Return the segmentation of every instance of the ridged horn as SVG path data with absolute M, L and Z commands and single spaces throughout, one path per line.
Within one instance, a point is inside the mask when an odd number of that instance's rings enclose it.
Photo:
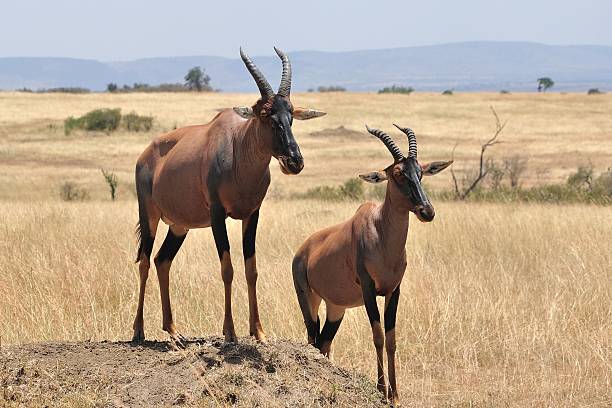
M 246 53 L 240 47 L 240 55 L 242 59 L 248 70 L 254 79 L 259 89 L 262 98 L 267 99 L 275 95 L 272 88 L 264 76 L 261 72 L 256 66 Z
M 404 159 L 404 157 L 400 150 L 390 136 L 382 131 L 377 129 L 370 129 L 366 123 L 366 128 L 368 132 L 382 141 L 385 145 L 394 158 L 395 162 L 399 162 Z
M 279 48 L 274 47 L 275 51 L 281 60 L 282 62 L 282 75 L 278 91 L 278 95 L 285 97 L 289 97 L 290 95 L 292 76 L 291 65 L 289 59 L 285 53 L 278 49 Z
M 409 148 L 408 157 L 413 157 L 411 158 L 417 159 L 417 144 L 416 137 L 412 129 L 408 128 L 404 128 L 399 126 L 396 124 L 393 125 L 408 136 Z

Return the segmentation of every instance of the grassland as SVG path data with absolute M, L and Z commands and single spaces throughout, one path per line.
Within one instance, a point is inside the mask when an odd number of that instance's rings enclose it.
M 406 406 L 607 406 L 611 403 L 612 359 L 612 208 L 596 206 L 491 204 L 436 202 L 437 219 L 429 225 L 412 221 L 408 242 L 408 267 L 398 313 L 398 344 L 401 396 Z M 208 121 L 220 107 L 251 103 L 255 96 L 218 94 L 40 95 L 0 93 L 0 264 L 0 334 L 3 345 L 48 340 L 129 339 L 136 302 L 137 272 L 133 260 L 136 245 L 132 233 L 136 218 L 135 198 L 131 192 L 134 159 L 155 134 L 177 126 Z M 530 158 L 526 183 L 560 182 L 579 165 L 591 163 L 601 171 L 612 164 L 612 95 L 457 94 L 449 97 L 416 93 L 412 95 L 328 94 L 300 94 L 293 96 L 294 104 L 327 110 L 327 117 L 293 125 L 307 163 L 304 172 L 296 177 L 282 176 L 273 162 L 273 186 L 262 211 L 258 241 L 259 290 L 262 321 L 269 337 L 304 341 L 305 335 L 290 276 L 290 262 L 295 249 L 311 232 L 349 217 L 359 204 L 355 202 L 335 203 L 293 199 L 291 194 L 313 186 L 339 183 L 360 172 L 381 168 L 389 163 L 386 151 L 362 131 L 363 123 L 391 130 L 393 121 L 415 128 L 422 160 L 446 159 L 458 141 L 455 157 L 458 172 L 473 166 L 479 143 L 495 129 L 488 106 L 494 105 L 501 118 L 509 120 L 503 143 L 490 151 L 499 158 L 519 152 Z M 223 288 L 210 230 L 191 231 L 174 264 L 170 280 L 176 321 L 185 334 L 195 336 L 221 333 Z M 157 117 L 155 132 L 141 134 L 118 132 L 109 136 L 77 133 L 65 137 L 61 125 L 64 118 L 101 107 L 116 107 Z M 334 361 L 345 368 L 353 368 L 373 377 L 375 362 L 371 336 L 364 309 L 349 310 L 335 341 Z M 247 334 L 247 287 L 241 275 L 240 224 L 228 222 L 235 269 L 234 312 L 239 337 Z M 153 275 L 149 282 L 145 310 L 145 330 L 150 338 L 164 339 L 157 284 Z M 72 179 L 92 192 L 90 202 L 61 202 L 58 193 L 60 183 Z M 113 170 L 120 179 L 119 202 L 110 202 L 100 171 L 101 167 Z M 449 176 L 443 173 L 427 181 L 429 188 L 449 188 Z

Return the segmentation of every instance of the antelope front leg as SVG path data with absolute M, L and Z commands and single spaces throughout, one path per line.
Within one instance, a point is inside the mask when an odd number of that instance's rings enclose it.
M 400 287 L 398 286 L 392 293 L 392 294 L 385 297 L 384 327 L 385 331 L 385 344 L 387 355 L 389 388 L 388 393 L 388 397 L 393 405 L 396 406 L 399 404 L 399 399 L 396 380 L 395 358 L 396 346 L 396 337 L 395 332 L 396 316 L 400 292 Z
M 233 268 L 231 261 L 230 248 L 225 222 L 226 215 L 225 210 L 221 205 L 213 205 L 211 208 L 211 223 L 213 234 L 221 265 L 221 273 L 224 284 L 224 297 L 225 301 L 224 306 L 225 311 L 224 315 L 223 332 L 226 342 L 235 342 L 237 338 L 234 327 L 233 321 L 231 301 L 232 294 Z
M 380 320 L 380 316 L 376 301 L 376 291 L 374 283 L 364 266 L 358 267 L 359 269 L 358 273 L 360 280 L 364 302 L 372 330 L 374 346 L 375 346 L 377 358 L 377 389 L 386 396 L 387 395 L 384 375 L 383 358 L 383 349 L 385 340 L 383 331 Z
M 242 224 L 243 240 L 242 238 L 244 260 L 245 264 L 245 273 L 248 289 L 249 313 L 249 327 L 250 335 L 255 337 L 258 341 L 265 341 L 265 334 L 261 325 L 258 309 L 256 286 L 258 275 L 256 263 L 255 246 L 256 236 L 259 214 L 259 208 L 247 220 L 243 220 Z

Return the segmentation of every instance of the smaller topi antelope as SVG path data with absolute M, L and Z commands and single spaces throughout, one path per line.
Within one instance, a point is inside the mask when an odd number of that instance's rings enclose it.
M 431 222 L 435 214 L 434 209 L 421 185 L 422 176 L 434 175 L 451 165 L 453 161 L 429 163 L 421 166 L 417 160 L 417 145 L 415 135 L 411 129 L 394 125 L 408 136 L 409 146 L 408 157 L 404 156 L 392 139 L 382 131 L 365 126 L 368 132 L 382 141 L 393 156 L 394 162 L 384 170 L 359 175 L 363 180 L 373 183 L 387 181 L 386 194 L 383 204 L 366 203 L 361 205 L 352 218 L 343 223 L 324 229 L 310 236 L 296 253 L 292 267 L 295 288 L 307 331 L 309 343 L 316 347 L 325 355 L 329 356 L 333 339 L 341 323 L 346 309 L 365 305 L 373 333 L 373 340 L 377 356 L 377 388 L 394 403 L 398 402 L 395 366 L 395 323 L 401 283 L 407 265 L 405 248 L 409 224 L 409 212 L 413 212 L 421 222 Z M 377 296 L 385 296 L 384 325 L 384 335 L 376 300 Z M 388 362 L 389 389 L 386 388 L 383 370 L 383 347 L 385 343 Z M 321 332 L 318 311 L 322 298 L 326 304 L 326 321 Z

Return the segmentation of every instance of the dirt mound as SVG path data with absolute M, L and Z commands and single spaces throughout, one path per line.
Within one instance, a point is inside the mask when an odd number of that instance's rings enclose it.
M 163 342 L 145 342 L 137 345 L 126 342 L 41 343 L 3 348 L 0 352 L 0 382 L 2 389 L 0 396 L 0 406 L 112 406 L 121 407 L 144 406 L 255 406 L 266 407 L 289 406 L 332 406 L 336 407 L 383 406 L 380 396 L 373 383 L 362 376 L 337 367 L 311 347 L 286 341 L 273 341 L 267 344 L 260 344 L 250 339 L 241 339 L 235 344 L 226 344 L 220 336 L 189 341 L 185 349 L 178 350 Z
M 340 126 L 336 128 L 329 128 L 323 129 L 319 131 L 311 132 L 310 135 L 314 137 L 319 137 L 330 138 L 328 137 L 337 138 L 350 138 L 350 139 L 358 137 L 363 137 L 363 132 L 356 131 L 351 129 L 348 129 L 343 126 Z

